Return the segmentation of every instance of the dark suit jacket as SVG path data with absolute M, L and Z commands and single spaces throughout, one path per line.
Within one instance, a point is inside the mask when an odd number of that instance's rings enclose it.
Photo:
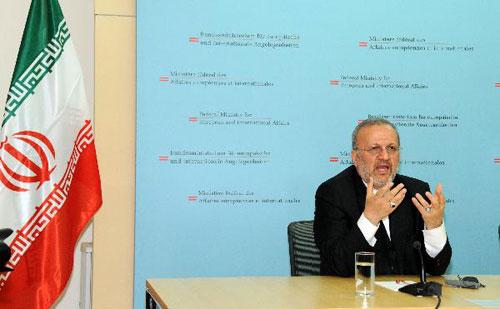
M 411 201 L 412 197 L 418 192 L 424 196 L 424 191 L 430 191 L 428 184 L 417 179 L 399 175 L 395 175 L 394 186 L 402 182 L 407 190 L 405 198 L 396 210 L 389 216 L 391 240 L 384 238 L 380 234 L 383 228 L 381 225 L 375 236 L 377 241 L 374 247 L 370 246 L 357 226 L 357 222 L 364 209 L 366 194 L 366 187 L 363 183 L 354 166 L 350 166 L 339 174 L 320 185 L 316 193 L 316 206 L 314 224 L 314 236 L 321 255 L 321 275 L 354 276 L 354 256 L 357 251 L 368 251 L 375 252 L 376 259 L 375 270 L 377 275 L 388 274 L 395 274 L 416 275 L 420 273 L 420 259 L 417 251 L 413 247 L 413 242 L 418 239 L 422 244 L 422 250 L 426 272 L 433 275 L 440 275 L 444 273 L 451 259 L 451 247 L 448 241 L 443 249 L 435 258 L 431 258 L 424 249 L 423 234 L 423 221 L 420 214 Z

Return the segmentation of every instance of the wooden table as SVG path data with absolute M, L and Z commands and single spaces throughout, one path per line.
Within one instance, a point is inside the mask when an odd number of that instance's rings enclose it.
M 326 277 L 312 276 L 310 277 L 249 277 L 215 278 L 163 279 L 151 279 L 146 281 L 147 291 L 162 309 L 168 309 L 214 308 L 218 309 L 273 308 L 302 308 L 306 309 L 323 308 L 434 308 L 437 303 L 437 297 L 416 297 L 377 286 L 375 290 L 375 295 L 367 299 L 354 296 L 354 278 Z M 466 299 L 483 300 L 500 300 L 500 276 L 478 276 L 479 280 L 487 286 L 476 290 L 443 286 L 441 308 L 481 308 Z M 378 276 L 375 281 L 392 281 L 399 279 L 418 281 L 417 277 Z M 444 277 L 432 277 L 428 280 L 443 283 Z

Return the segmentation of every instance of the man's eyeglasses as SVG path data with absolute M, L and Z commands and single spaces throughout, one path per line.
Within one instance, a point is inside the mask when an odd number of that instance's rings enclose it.
M 389 155 L 395 154 L 399 152 L 400 148 L 399 146 L 391 145 L 390 145 L 383 147 L 379 145 L 378 145 L 367 148 L 359 148 L 357 147 L 353 150 L 360 150 L 368 152 L 369 154 L 374 156 L 379 155 L 383 152 L 384 148 Z

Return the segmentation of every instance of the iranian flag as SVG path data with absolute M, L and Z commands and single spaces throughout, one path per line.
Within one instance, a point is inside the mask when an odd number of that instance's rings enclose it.
M 0 228 L 10 228 L 15 231 L 6 241 L 11 248 L 12 256 L 7 266 L 14 270 L 0 274 L 0 308 L 48 308 L 55 303 L 68 282 L 72 270 L 75 245 L 82 231 L 102 203 L 99 175 L 96 156 L 91 105 L 86 100 L 80 65 L 64 18 L 57 0 L 32 0 L 6 103 L 0 134 Z

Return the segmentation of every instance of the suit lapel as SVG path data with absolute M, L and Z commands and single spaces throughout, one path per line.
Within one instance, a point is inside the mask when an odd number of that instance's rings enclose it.
M 356 204 L 358 211 L 358 218 L 364 210 L 367 190 L 361 178 L 358 174 L 354 166 L 351 167 L 353 167 L 351 176 L 352 178 L 352 183 L 353 183 L 356 196 L 357 199 Z

